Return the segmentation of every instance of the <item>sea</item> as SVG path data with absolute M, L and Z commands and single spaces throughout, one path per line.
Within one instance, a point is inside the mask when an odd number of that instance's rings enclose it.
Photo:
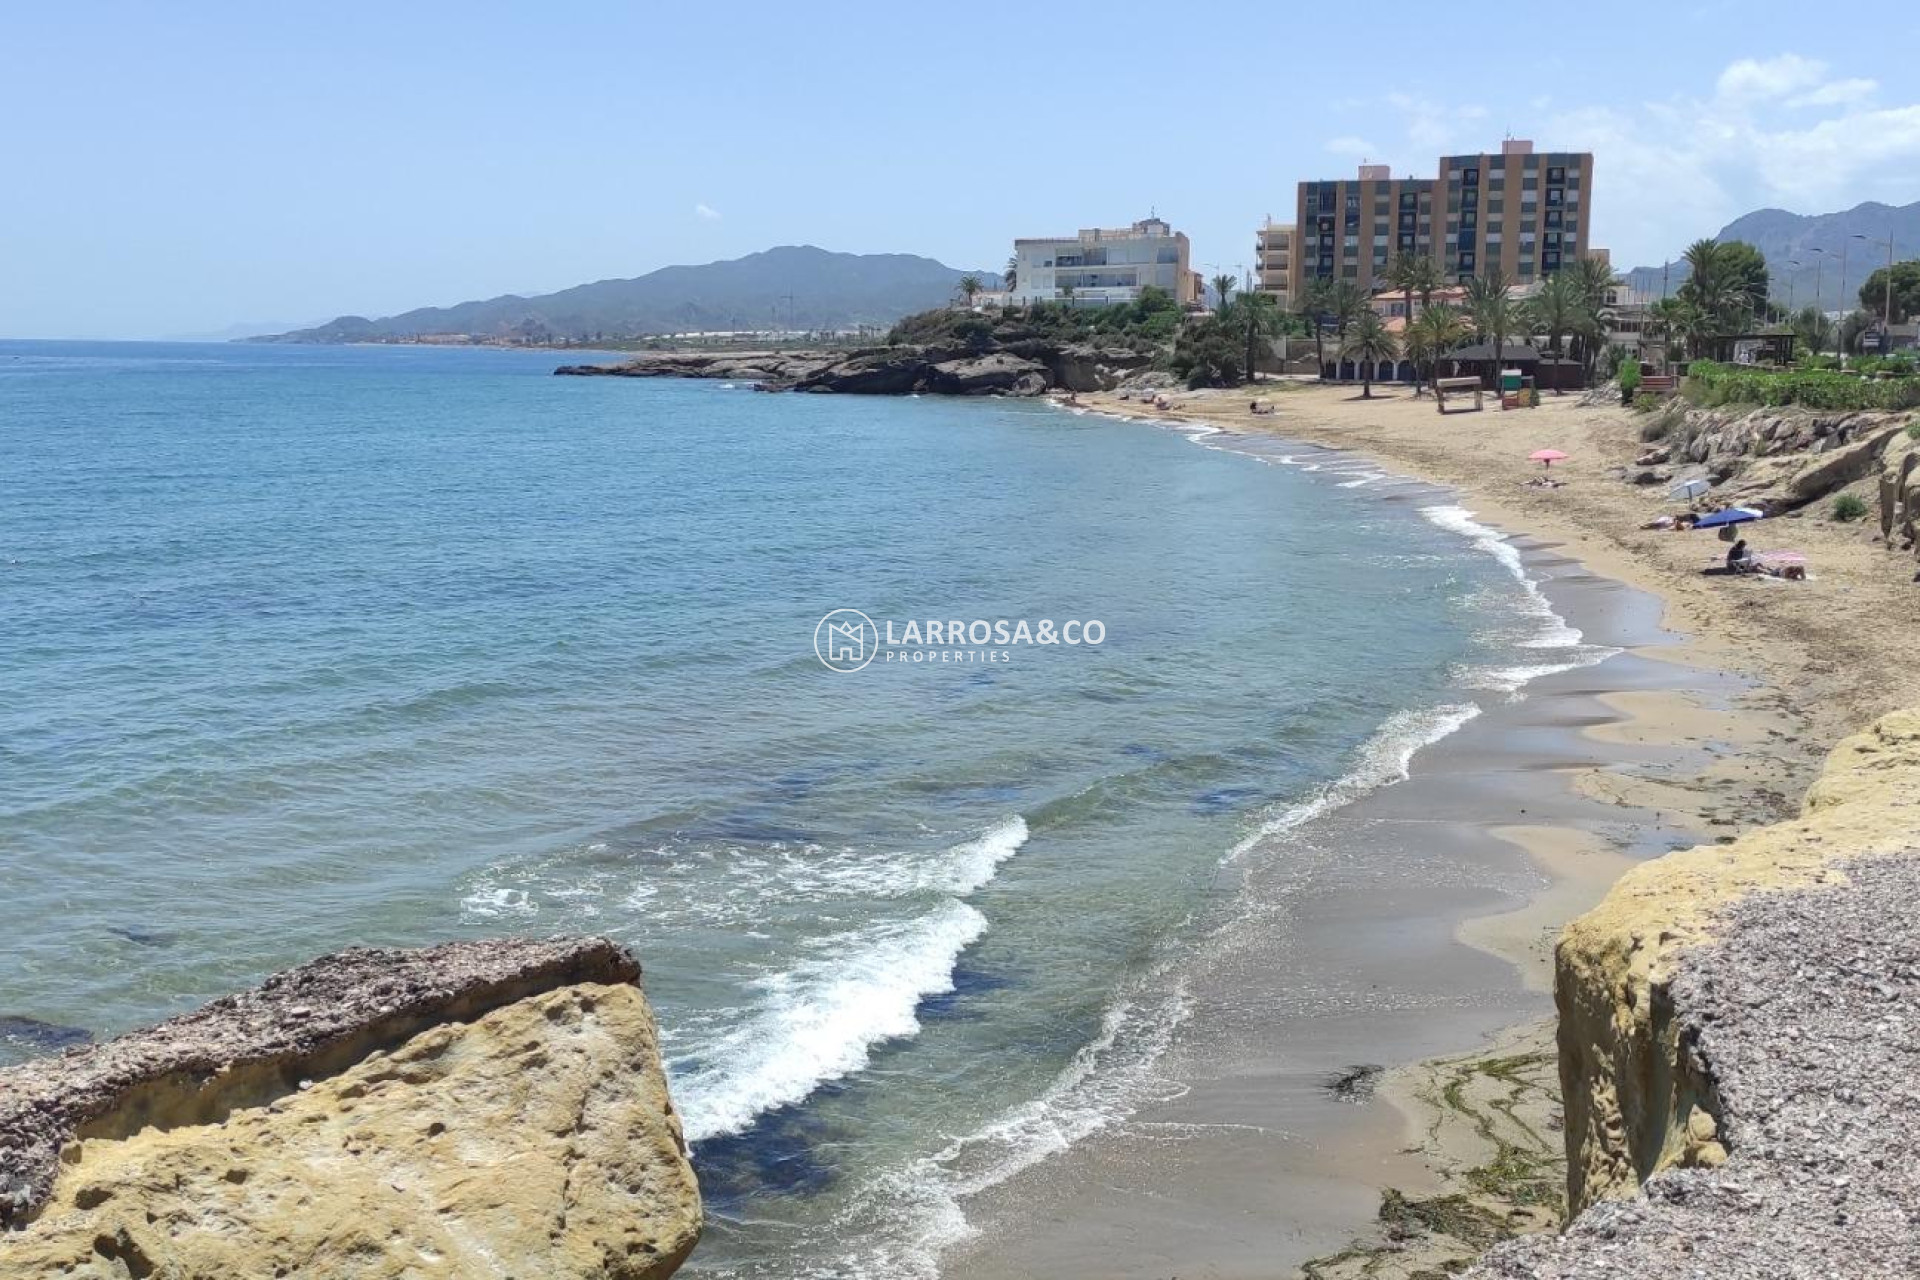
M 1244 870 L 1287 858 L 1289 829 L 1402 777 L 1412 756 L 1539 676 L 1606 656 L 1554 613 L 1512 546 L 1447 495 L 1338 452 L 1023 401 L 773 395 L 726 383 L 549 376 L 577 351 L 0 341 L 0 1062 L 166 1017 L 332 949 L 518 934 L 605 933 L 638 954 L 710 1218 L 690 1276 L 935 1277 L 944 1252 L 979 1228 L 967 1200 L 1124 1117 L 1187 1014 L 1182 967 L 1233 915 Z M 877 638 L 857 670 L 817 643 L 833 610 L 859 610 Z

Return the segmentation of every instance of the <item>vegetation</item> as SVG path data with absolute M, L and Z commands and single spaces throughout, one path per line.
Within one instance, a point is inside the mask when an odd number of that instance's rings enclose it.
M 1509 280 L 1497 266 L 1485 274 L 1475 276 L 1468 282 L 1466 308 L 1476 334 L 1481 341 L 1490 344 L 1495 361 L 1503 358 L 1509 338 L 1521 326 L 1523 318 L 1518 305 L 1508 296 Z
M 1758 318 L 1768 315 L 1769 272 L 1764 257 L 1754 246 L 1740 241 L 1719 242 L 1704 238 L 1690 245 L 1684 255 L 1690 273 L 1677 292 L 1678 306 L 1667 310 L 1667 321 L 1693 357 L 1705 354 L 1708 339 L 1750 331 Z
M 1279 336 L 1284 330 L 1284 321 L 1276 301 L 1271 294 L 1255 291 L 1243 293 L 1222 311 L 1221 321 L 1225 328 L 1240 335 L 1244 342 L 1244 379 L 1250 383 L 1256 378 L 1256 358 L 1260 342 Z
M 1407 328 L 1404 346 L 1407 357 L 1413 361 L 1420 376 L 1430 384 L 1437 380 L 1440 360 L 1465 342 L 1471 335 L 1468 325 L 1456 308 L 1444 304 L 1428 305 Z
M 903 318 L 886 336 L 887 345 L 958 345 L 978 350 L 1036 340 L 1060 342 L 1092 341 L 1127 346 L 1139 351 L 1158 350 L 1174 337 L 1182 318 L 1180 307 L 1168 291 L 1149 286 L 1132 302 L 1104 307 L 1075 308 L 1065 303 L 1036 302 L 1030 305 L 975 313 L 943 308 Z
M 1687 388 L 1689 397 L 1701 405 L 1751 404 L 1772 407 L 1795 405 L 1827 410 L 1902 410 L 1920 406 L 1920 377 L 1868 378 L 1821 368 L 1764 369 L 1698 360 L 1690 364 Z
M 1373 378 L 1378 362 L 1396 359 L 1398 355 L 1398 344 L 1379 315 L 1369 307 L 1361 311 L 1353 323 L 1349 334 L 1342 342 L 1340 353 L 1343 358 L 1355 360 L 1358 364 L 1363 378 L 1363 399 L 1370 399 Z
M 975 274 L 966 274 L 956 283 L 956 291 L 962 298 L 967 306 L 971 308 L 978 294 L 984 291 L 986 287 L 981 277 Z
M 1833 341 L 1834 325 L 1816 305 L 1807 305 L 1790 318 L 1790 325 L 1801 347 L 1808 353 L 1818 353 L 1827 350 Z
M 1218 300 L 1216 311 L 1224 313 L 1230 304 L 1230 297 L 1238 283 L 1236 277 L 1229 273 L 1222 273 L 1212 277 L 1210 283 Z
M 1834 500 L 1831 507 L 1831 518 L 1839 522 L 1850 522 L 1864 518 L 1868 513 L 1867 503 L 1860 496 L 1850 493 L 1843 493 Z
M 1903 323 L 1920 312 L 1920 259 L 1897 262 L 1892 269 L 1892 319 L 1894 323 Z M 1887 308 L 1887 296 L 1888 267 L 1876 268 L 1860 288 L 1858 298 L 1863 309 L 1878 316 Z
M 1618 372 L 1618 383 L 1624 402 L 1631 402 L 1642 381 L 1642 375 L 1638 361 L 1629 360 L 1622 363 Z
M 1240 383 L 1240 349 L 1235 333 L 1223 317 L 1214 315 L 1190 324 L 1181 330 L 1175 342 L 1171 363 L 1173 371 L 1190 389 L 1213 386 L 1232 387 Z

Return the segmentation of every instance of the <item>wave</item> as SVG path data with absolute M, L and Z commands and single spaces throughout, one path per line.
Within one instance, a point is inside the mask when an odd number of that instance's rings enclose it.
M 1322 814 L 1360 798 L 1380 788 L 1405 780 L 1410 774 L 1411 761 L 1420 750 L 1448 736 L 1480 714 L 1479 706 L 1467 703 L 1396 712 L 1361 746 L 1356 764 L 1344 774 L 1322 786 L 1305 799 L 1270 814 L 1254 830 L 1234 845 L 1221 860 L 1223 865 L 1238 860 L 1268 838 L 1300 826 Z
M 995 1187 L 1128 1116 L 1147 1095 L 1154 1081 L 1153 1069 L 1190 1013 L 1191 1001 L 1184 983 L 1172 980 L 1173 962 L 1167 960 L 1106 1006 L 1098 1033 L 1083 1045 L 1037 1097 L 1010 1107 L 972 1133 L 952 1140 L 939 1151 L 877 1176 L 856 1191 L 834 1222 L 844 1238 L 863 1242 L 832 1274 L 862 1280 L 938 1280 L 941 1256 L 976 1233 L 960 1202 Z
M 1459 505 L 1444 504 L 1420 508 L 1421 515 L 1437 527 L 1459 534 L 1496 559 L 1522 586 L 1526 594 L 1525 609 L 1539 621 L 1540 629 L 1536 635 L 1520 642 L 1524 648 L 1568 648 L 1582 644 L 1584 634 L 1560 617 L 1542 592 L 1538 582 L 1527 573 L 1520 551 L 1503 533 L 1474 519 L 1473 512 Z
M 745 1022 L 705 1048 L 697 1065 L 668 1066 L 689 1142 L 742 1131 L 765 1112 L 802 1101 L 821 1085 L 865 1069 L 877 1044 L 918 1035 L 917 1009 L 922 999 L 954 990 L 953 969 L 961 953 L 987 931 L 987 920 L 976 908 L 951 899 L 925 915 L 906 921 L 890 921 L 822 939 L 813 945 L 822 954 L 760 981 L 761 1008 Z

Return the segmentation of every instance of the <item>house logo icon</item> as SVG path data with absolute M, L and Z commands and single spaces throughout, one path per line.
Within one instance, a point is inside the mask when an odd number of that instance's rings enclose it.
M 880 647 L 880 636 L 875 624 L 862 612 L 852 609 L 837 609 L 824 616 L 816 627 L 814 635 L 814 647 L 821 662 L 832 670 L 846 672 L 859 670 L 870 662 Z

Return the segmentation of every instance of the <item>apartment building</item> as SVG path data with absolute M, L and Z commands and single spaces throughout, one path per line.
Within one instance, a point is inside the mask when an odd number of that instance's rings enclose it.
M 1395 257 L 1408 252 L 1436 257 L 1448 281 L 1459 282 L 1498 267 L 1517 285 L 1528 287 L 1589 253 L 1594 158 L 1591 153 L 1535 152 L 1531 141 L 1509 139 L 1498 153 L 1440 157 L 1434 178 L 1394 178 L 1386 165 L 1360 165 L 1355 178 L 1301 182 L 1297 189 L 1296 224 L 1290 247 L 1289 294 L 1296 299 L 1316 280 L 1345 280 L 1371 294 Z
M 1155 285 L 1172 295 L 1183 307 L 1197 302 L 1196 277 L 1191 268 L 1189 239 L 1156 216 L 1119 229 L 1083 229 L 1074 237 L 1025 238 L 1014 241 L 1016 282 L 1011 292 L 1013 302 L 1069 300 L 1076 306 L 1101 306 L 1134 300 L 1142 288 Z
M 1441 158 L 1436 198 L 1445 202 L 1441 257 L 1446 277 L 1458 280 L 1486 274 L 1496 267 L 1523 287 L 1580 259 L 1589 249 L 1593 156 L 1589 153 L 1536 153 L 1530 140 L 1507 140 L 1498 154 L 1457 155 Z
M 1276 223 L 1269 217 L 1256 232 L 1255 255 L 1258 291 L 1274 296 L 1281 311 L 1290 311 L 1295 297 L 1292 275 L 1292 262 L 1296 227 L 1292 224 Z
M 1387 165 L 1361 165 L 1355 178 L 1304 182 L 1298 187 L 1290 295 L 1297 297 L 1315 280 L 1344 280 L 1370 294 L 1374 281 L 1384 275 L 1392 258 L 1401 252 L 1433 254 L 1435 181 L 1428 178 L 1394 178 Z

